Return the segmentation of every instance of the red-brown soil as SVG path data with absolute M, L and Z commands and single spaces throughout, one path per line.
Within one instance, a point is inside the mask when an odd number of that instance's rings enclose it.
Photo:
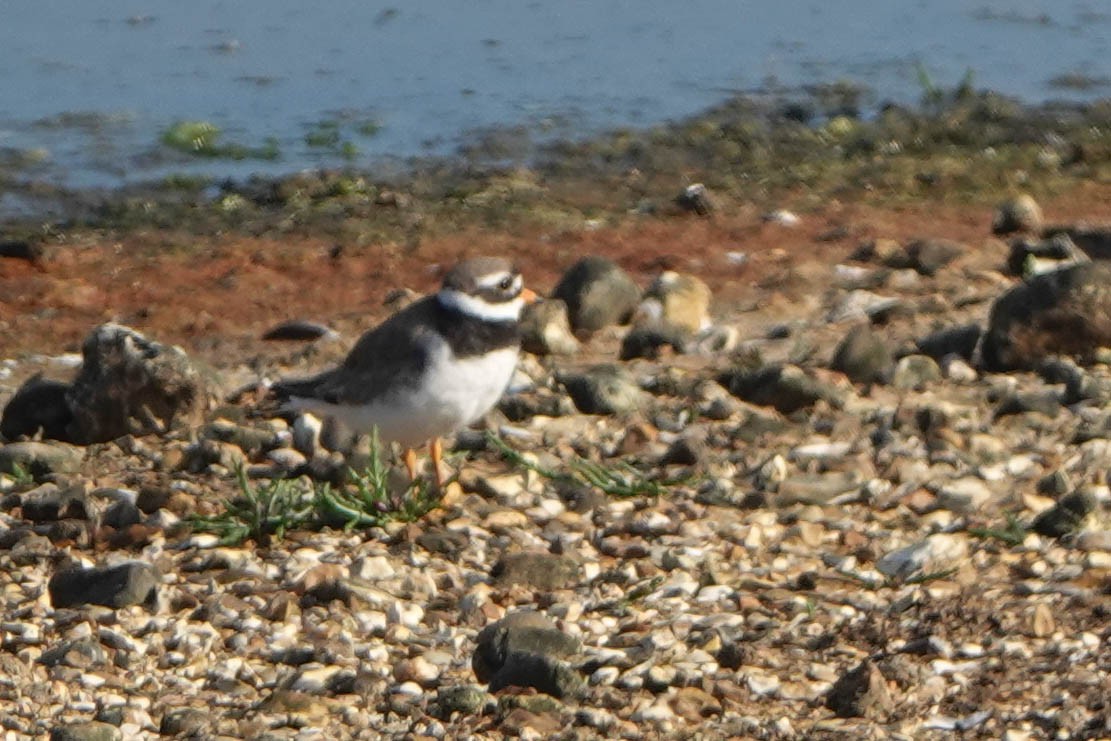
M 833 202 L 817 211 L 801 213 L 801 223 L 793 228 L 765 221 L 754 207 L 727 208 L 711 217 L 629 217 L 617 226 L 561 234 L 514 234 L 477 228 L 449 236 L 425 238 L 415 249 L 384 245 L 339 250 L 326 238 L 197 237 L 164 231 L 135 232 L 117 240 L 80 232 L 57 238 L 39 263 L 0 258 L 0 357 L 76 351 L 82 338 L 94 324 L 109 320 L 123 322 L 163 342 L 177 343 L 211 360 L 227 360 L 250 349 L 265 329 L 286 319 L 312 319 L 355 332 L 374 323 L 387 311 L 381 303 L 390 291 L 403 286 L 425 293 L 438 283 L 438 271 L 467 254 L 501 254 L 515 257 L 530 284 L 542 293 L 551 289 L 561 272 L 580 256 L 596 253 L 612 257 L 644 283 L 664 266 L 698 274 L 709 283 L 719 301 L 744 301 L 747 290 L 790 266 L 812 261 L 830 265 L 846 259 L 863 239 L 881 236 L 900 240 L 924 236 L 954 239 L 975 247 L 990 239 L 991 211 L 983 205 L 922 202 L 913 205 L 887 206 Z M 1041 201 L 1049 223 L 1108 220 L 1111 184 L 1087 182 L 1064 194 Z M 726 253 L 740 251 L 749 257 L 743 266 L 727 260 Z

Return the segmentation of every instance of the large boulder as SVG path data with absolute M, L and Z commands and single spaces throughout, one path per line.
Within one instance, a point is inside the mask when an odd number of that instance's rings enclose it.
M 83 366 L 68 390 L 67 398 L 73 417 L 69 427 L 69 438 L 83 444 L 108 441 L 127 434 L 163 433 L 178 423 L 194 424 L 200 421 L 206 400 L 202 378 L 180 347 L 162 345 L 127 327 L 110 323 L 96 327 L 86 338 L 82 346 Z
M 627 323 L 636 308 L 641 296 L 641 291 L 631 277 L 614 262 L 601 256 L 590 256 L 580 260 L 566 272 L 553 292 L 553 297 L 566 303 L 572 328 L 576 331 L 596 331 L 611 325 Z
M 1073 356 L 1082 361 L 1090 360 L 1098 348 L 1111 346 L 1111 263 L 1091 262 L 1071 265 L 1062 269 L 1033 276 L 1028 282 L 1016 286 L 998 298 L 992 306 L 982 345 L 981 364 L 988 371 L 1003 371 L 1034 368 L 1047 357 L 1056 355 Z

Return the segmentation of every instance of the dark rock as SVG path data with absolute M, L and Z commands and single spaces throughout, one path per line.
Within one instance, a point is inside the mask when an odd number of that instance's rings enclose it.
M 86 520 L 69 518 L 50 522 L 44 525 L 45 534 L 52 542 L 72 545 L 76 547 L 85 547 L 91 544 L 91 523 Z
M 91 515 L 91 507 L 85 487 L 81 485 L 70 486 L 63 489 L 52 483 L 47 483 L 23 494 L 21 498 L 21 510 L 24 518 L 37 523 L 55 521 L 63 519 L 89 519 Z
M 623 338 L 619 356 L 622 361 L 638 358 L 658 359 L 664 347 L 669 347 L 677 353 L 686 353 L 691 340 L 690 332 L 676 326 L 661 322 L 649 322 L 634 326 Z
M 66 396 L 70 385 L 59 381 L 42 379 L 41 375 L 36 375 L 25 382 L 15 393 L 4 408 L 0 423 L 0 437 L 7 440 L 15 440 L 22 437 L 34 437 L 40 435 L 44 438 L 71 442 L 68 438 L 68 428 L 73 418 Z
M 512 651 L 530 651 L 535 650 L 553 652 L 565 658 L 574 655 L 579 649 L 577 641 L 561 632 L 547 616 L 532 610 L 520 610 L 508 614 L 502 619 L 485 627 L 476 638 L 476 650 L 472 660 L 472 667 L 479 681 L 486 682 L 501 668 L 508 653 Z
M 63 665 L 84 669 L 102 666 L 107 662 L 107 654 L 96 638 L 87 637 L 66 641 L 45 650 L 39 658 L 39 662 L 48 667 Z
M 930 334 L 916 342 L 917 348 L 921 354 L 927 355 L 937 361 L 949 355 L 956 355 L 970 362 L 972 358 L 982 333 L 981 327 L 977 323 L 941 329 Z
M 172 490 L 164 486 L 147 485 L 140 488 L 136 500 L 136 505 L 143 513 L 152 514 L 162 508 L 167 507 L 174 493 Z
M 1087 518 L 1097 508 L 1097 500 L 1091 492 L 1086 490 L 1079 490 L 1061 498 L 1059 502 L 1051 508 L 1040 513 L 1031 524 L 1031 529 L 1035 532 L 1046 537 L 1059 538 L 1082 529 Z
M 511 422 L 518 422 L 530 419 L 535 416 L 558 417 L 575 413 L 574 405 L 566 396 L 544 388 L 537 388 L 536 390 L 504 396 L 498 403 L 498 408 Z
M 871 661 L 866 659 L 853 669 L 840 677 L 833 685 L 826 697 L 826 706 L 840 717 L 859 717 L 884 718 L 894 707 L 894 701 L 887 686 L 887 682 L 881 672 Z
M 1034 276 L 1026 283 L 1016 286 L 996 300 L 991 309 L 981 354 L 982 367 L 991 372 L 1034 368 L 1047 357 L 1053 355 L 1075 356 L 1083 362 L 1090 360 L 1099 347 L 1111 346 L 1111 263 L 1093 262 L 1073 265 L 1059 270 Z
M 1045 230 L 1044 237 L 1049 238 L 1059 235 L 1067 236 L 1084 254 L 1095 260 L 1111 260 L 1111 227 L 1105 226 L 1081 224 L 1054 228 Z
M 163 716 L 159 728 L 160 735 L 169 737 L 200 738 L 209 729 L 212 719 L 211 712 L 194 708 L 180 708 L 170 710 Z
M 604 257 L 590 256 L 579 261 L 566 272 L 553 292 L 553 297 L 565 302 L 572 328 L 576 331 L 596 331 L 607 326 L 626 323 L 635 311 L 641 295 L 639 287 L 616 263 Z
M 844 373 L 853 383 L 869 384 L 881 381 L 893 361 L 893 356 L 885 340 L 880 336 L 866 323 L 854 327 L 848 332 L 837 347 L 830 365 L 831 369 Z
M 895 388 L 901 390 L 923 390 L 929 385 L 939 383 L 942 379 L 942 374 L 939 364 L 932 357 L 925 355 L 909 355 L 900 359 L 896 364 L 891 376 L 891 385 Z
M 1032 197 L 1026 194 L 1022 194 L 1005 201 L 998 206 L 993 217 L 992 232 L 997 235 L 1004 235 L 1019 232 L 1037 233 L 1041 230 L 1043 222 L 1043 215 L 1040 207 Z
M 950 240 L 930 238 L 926 239 L 914 240 L 907 245 L 905 249 L 910 262 L 909 266 L 922 275 L 927 276 L 935 276 L 937 272 L 967 251 L 964 245 Z
M 43 244 L 24 240 L 0 240 L 0 258 L 4 258 L 24 260 L 33 263 L 39 263 L 44 257 L 46 253 L 46 249 Z
M 106 509 L 101 518 L 102 525 L 120 530 L 142 522 L 142 513 L 134 500 L 128 497 L 121 497 L 114 502 Z
M 492 691 L 509 686 L 533 687 L 556 697 L 567 697 L 578 693 L 582 686 L 582 678 L 564 661 L 579 653 L 579 641 L 560 631 L 550 619 L 537 612 L 527 610 L 512 613 L 485 628 L 478 635 L 471 666 L 480 682 L 489 682 Z
M 291 320 L 279 324 L 269 329 L 260 338 L 265 341 L 295 341 L 299 342 L 312 341 L 324 338 L 334 338 L 338 336 L 336 332 L 319 323 L 303 320 Z
M 675 203 L 682 209 L 703 216 L 708 216 L 716 210 L 716 205 L 705 186 L 701 183 L 695 183 L 685 187 L 681 193 L 675 197 Z
M 0 472 L 12 474 L 18 469 L 30 474 L 37 479 L 53 473 L 75 473 L 79 471 L 85 451 L 81 448 L 54 441 L 47 442 L 15 442 L 0 446 Z
M 197 423 L 204 409 L 206 398 L 201 378 L 181 348 L 161 345 L 126 327 L 114 324 L 104 324 L 94 329 L 82 344 L 83 365 L 67 396 L 74 418 L 70 427 L 70 438 L 81 443 L 105 442 L 127 434 L 164 433 L 177 423 Z
M 521 346 L 524 351 L 537 355 L 574 355 L 580 348 L 580 343 L 572 333 L 566 302 L 558 299 L 553 299 L 534 302 L 526 306 L 521 315 Z
M 772 407 L 785 415 L 809 407 L 822 399 L 836 408 L 843 406 L 843 393 L 832 385 L 816 379 L 797 366 L 786 364 L 772 364 L 754 368 L 744 367 L 726 372 L 718 376 L 717 381 L 736 396 L 753 404 Z
M 54 556 L 55 548 L 49 538 L 28 529 L 6 531 L 5 535 L 11 536 L 11 540 L 4 539 L 3 546 L 11 548 L 10 558 L 17 565 L 32 565 Z
M 1058 469 L 1039 479 L 1036 485 L 1036 491 L 1043 496 L 1050 496 L 1056 499 L 1061 497 L 1069 492 L 1072 487 L 1068 475 L 1063 471 Z
M 582 676 L 569 665 L 550 656 L 538 653 L 511 652 L 502 667 L 490 681 L 489 688 L 492 693 L 508 687 L 531 687 L 557 698 L 567 698 L 576 696 L 582 691 L 584 684 Z
M 160 582 L 160 576 L 154 567 L 144 562 L 132 561 L 115 566 L 92 568 L 69 568 L 56 572 L 49 581 L 48 588 L 52 604 L 56 609 L 66 607 L 90 604 L 119 608 L 137 604 L 152 604 L 157 596 L 157 588 Z
M 912 261 L 905 248 L 897 240 L 886 238 L 878 238 L 861 243 L 849 258 L 853 260 L 863 262 L 872 262 L 881 264 L 886 267 L 897 269 L 904 269 L 912 267 Z
M 447 720 L 457 713 L 464 716 L 475 716 L 481 713 L 487 705 L 492 704 L 493 699 L 487 691 L 478 685 L 456 685 L 438 688 L 435 700 L 431 709 L 433 715 L 439 719 Z
M 560 381 L 564 386 L 578 410 L 583 413 L 608 415 L 629 412 L 638 408 L 642 402 L 643 393 L 628 371 L 617 365 L 598 365 L 582 372 L 560 377 Z
M 1061 402 L 1058 392 L 1051 390 L 1040 390 L 1025 392 L 1016 392 L 1008 394 L 1001 399 L 996 406 L 994 415 L 997 419 L 1005 416 L 1033 412 L 1043 414 L 1051 418 L 1056 417 L 1061 409 Z
M 54 741 L 122 741 L 122 734 L 119 728 L 109 724 L 97 721 L 89 721 L 55 726 L 51 730 L 49 740 Z
M 282 442 L 280 438 L 272 429 L 265 427 L 249 427 L 229 422 L 225 420 L 217 420 L 205 426 L 201 435 L 206 439 L 229 443 L 239 448 L 244 452 L 256 454 L 260 452 L 266 452 L 281 446 Z
M 1030 260 L 1049 262 L 1058 268 L 1071 263 L 1081 263 L 1090 261 L 1090 257 L 1080 250 L 1067 234 L 1058 234 L 1045 239 L 1017 238 L 1011 242 L 1007 265 L 1007 269 L 1014 276 L 1028 276 L 1045 270 L 1031 270 Z
M 696 466 L 706 460 L 710 452 L 706 430 L 698 428 L 692 428 L 676 439 L 669 447 L 660 460 L 660 465 L 677 465 Z
M 439 554 L 453 559 L 469 545 L 469 540 L 466 535 L 457 531 L 439 530 L 431 530 L 420 533 L 415 539 L 417 544 L 432 553 Z
M 537 590 L 548 592 L 573 586 L 581 580 L 581 567 L 575 560 L 569 557 L 543 552 L 527 551 L 503 554 L 493 567 L 491 573 L 495 583 L 502 586 L 513 584 L 522 584 Z

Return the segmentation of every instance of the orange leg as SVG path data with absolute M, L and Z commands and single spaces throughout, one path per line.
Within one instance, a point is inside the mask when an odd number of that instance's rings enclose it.
M 441 439 L 437 437 L 431 440 L 429 444 L 430 446 L 431 457 L 434 469 L 437 487 L 442 490 L 444 483 L 444 468 L 442 460 L 443 452 Z
M 411 448 L 405 448 L 403 460 L 408 473 L 410 481 L 416 481 L 417 477 L 417 463 L 415 450 Z

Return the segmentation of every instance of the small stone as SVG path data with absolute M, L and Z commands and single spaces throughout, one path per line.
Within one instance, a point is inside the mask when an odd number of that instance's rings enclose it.
M 1052 609 L 1046 603 L 1042 602 L 1036 605 L 1033 612 L 1031 623 L 1031 629 L 1032 635 L 1038 638 L 1044 638 L 1053 634 L 1056 630 L 1056 624 Z
M 856 717 L 883 718 L 894 708 L 894 702 L 882 672 L 869 660 L 865 660 L 855 668 L 841 676 L 833 685 L 826 697 L 826 706 L 841 718 Z
M 976 477 L 969 476 L 946 482 L 937 487 L 936 493 L 938 507 L 951 511 L 961 513 L 971 513 L 979 510 L 993 498 L 993 492 L 984 481 Z
M 700 687 L 680 687 L 670 699 L 671 707 L 677 715 L 692 724 L 700 723 L 706 719 L 721 714 L 723 708 L 720 701 Z
M 433 708 L 433 714 L 437 717 L 447 720 L 457 713 L 464 716 L 471 716 L 478 715 L 488 703 L 492 703 L 492 698 L 488 692 L 478 685 L 458 685 L 449 687 L 442 687 L 437 692 Z
M 678 273 L 673 271 L 665 271 L 658 276 L 645 292 L 645 300 L 655 302 L 658 306 L 659 315 L 649 317 L 692 334 L 700 332 L 708 328 L 711 324 L 709 313 L 711 292 L 706 283 L 696 276 Z
M 892 354 L 885 340 L 880 336 L 866 323 L 854 327 L 843 337 L 835 352 L 829 368 L 844 373 L 853 383 L 869 384 L 881 381 L 888 370 L 893 360 Z
M 905 249 L 910 261 L 910 267 L 923 276 L 934 276 L 944 267 L 966 252 L 967 248 L 962 244 L 949 240 L 936 238 L 915 240 L 909 243 Z
M 916 343 L 918 349 L 921 354 L 927 355 L 938 361 L 947 356 L 954 355 L 967 361 L 971 360 L 981 336 L 982 330 L 979 324 L 968 324 L 938 330 L 920 339 Z
M 685 187 L 675 198 L 675 204 L 682 209 L 696 214 L 700 216 L 708 216 L 716 210 L 716 204 L 705 185 L 701 183 L 694 183 Z
M 1046 238 L 1017 238 L 1010 243 L 1010 251 L 1007 261 L 1007 268 L 1010 273 L 1027 279 L 1039 274 L 1053 271 L 1071 264 L 1085 263 L 1090 261 L 1091 257 L 1079 248 L 1067 233 L 1058 233 Z
M 120 741 L 123 737 L 119 728 L 110 724 L 96 721 L 89 721 L 57 726 L 53 727 L 50 734 L 50 741 Z
M 491 575 L 497 585 L 522 584 L 541 591 L 548 592 L 573 586 L 579 582 L 582 578 L 580 565 L 572 558 L 544 552 L 521 552 L 504 554 L 492 568 Z
M 891 380 L 892 387 L 899 390 L 915 390 L 920 391 L 943 380 L 941 370 L 937 362 L 932 358 L 926 355 L 910 355 L 902 358 L 896 363 Z
M 771 364 L 755 368 L 741 368 L 720 374 L 717 380 L 733 394 L 750 403 L 763 406 L 771 406 L 781 413 L 788 414 L 807 408 L 823 400 L 836 408 L 844 406 L 844 398 L 847 394 L 836 387 L 819 379 L 794 365 Z
M 1031 525 L 1031 529 L 1038 534 L 1053 538 L 1058 538 L 1083 529 L 1085 521 L 1096 508 L 1098 504 L 1095 497 L 1089 490 L 1079 490 L 1064 497 L 1054 506 L 1038 515 Z
M 144 562 L 132 561 L 115 566 L 95 568 L 71 568 L 58 571 L 51 577 L 48 586 L 52 605 L 57 608 L 94 604 L 117 608 L 140 604 L 152 604 L 157 596 L 157 588 L 161 580 L 154 567 Z
M 522 349 L 536 355 L 573 355 L 579 351 L 580 344 L 573 334 L 568 316 L 567 304 L 559 298 L 535 302 L 525 307 L 521 317 L 521 341 Z
M 288 320 L 272 327 L 264 332 L 260 338 L 264 341 L 283 341 L 304 342 L 325 339 L 336 339 L 339 335 L 333 330 L 319 323 L 306 320 Z
M 158 731 L 162 736 L 192 738 L 202 736 L 208 729 L 212 720 L 210 711 L 194 708 L 182 708 L 168 711 L 163 717 Z
M 57 521 L 64 519 L 75 519 L 88 520 L 92 513 L 86 487 L 80 484 L 62 488 L 50 482 L 22 494 L 21 499 L 21 508 L 23 517 L 36 523 Z
M 577 694 L 583 686 L 583 678 L 564 661 L 579 652 L 579 641 L 560 631 L 550 620 L 539 613 L 527 610 L 511 613 L 501 620 L 485 627 L 478 635 L 472 666 L 478 679 L 489 684 L 492 692 L 507 686 L 533 687 L 555 697 L 564 697 Z
M 1021 194 L 1006 200 L 998 206 L 994 214 L 992 224 L 992 232 L 997 235 L 1005 235 L 1017 232 L 1036 233 L 1040 232 L 1043 224 L 1043 216 L 1041 208 L 1029 194 Z
M 583 330 L 593 332 L 608 326 L 626 323 L 631 317 L 640 299 L 641 291 L 632 279 L 615 262 L 600 256 L 589 256 L 579 261 L 566 272 L 554 290 L 552 296 L 565 302 L 571 326 L 576 331 Z
M 77 473 L 80 469 L 85 452 L 82 448 L 55 441 L 45 442 L 30 441 L 9 443 L 0 447 L 0 473 L 14 474 L 18 469 L 39 479 L 53 473 Z
M 904 581 L 910 578 L 942 572 L 958 565 L 968 557 L 968 544 L 965 538 L 956 535 L 939 533 L 930 536 L 916 543 L 884 555 L 876 562 L 876 568 L 887 577 Z
M 581 413 L 607 415 L 620 414 L 633 411 L 641 405 L 643 398 L 643 393 L 628 371 L 618 365 L 598 365 L 583 372 L 564 376 L 559 379 L 563 384 L 575 405 Z
M 640 358 L 658 359 L 666 347 L 679 354 L 688 353 L 691 343 L 691 335 L 687 330 L 661 321 L 638 322 L 623 338 L 618 358 L 624 361 Z
M 707 434 L 705 430 L 697 428 L 689 428 L 687 432 L 676 438 L 660 460 L 660 465 L 674 465 L 695 466 L 701 464 L 710 455 L 710 447 L 707 440 Z

